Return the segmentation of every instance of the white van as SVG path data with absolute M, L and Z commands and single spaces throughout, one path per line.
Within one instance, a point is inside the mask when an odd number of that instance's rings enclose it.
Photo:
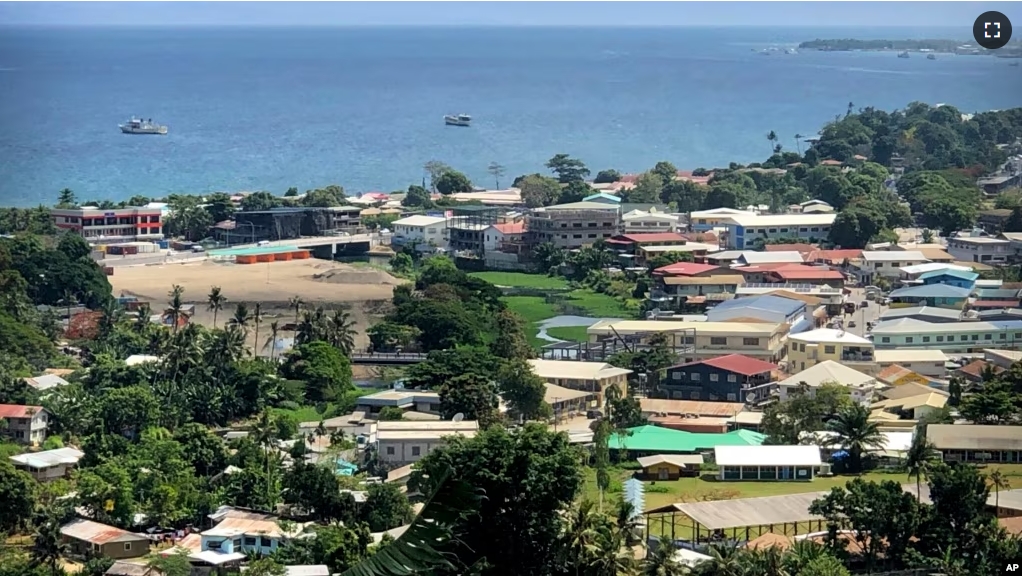
M 261 247 L 264 246 L 268 246 L 270 243 L 270 241 L 266 240 L 262 240 L 257 242 L 257 246 Z

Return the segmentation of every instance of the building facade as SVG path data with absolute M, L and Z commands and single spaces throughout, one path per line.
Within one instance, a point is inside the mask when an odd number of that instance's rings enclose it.
M 446 226 L 447 217 L 437 216 L 415 215 L 394 221 L 390 226 L 393 233 L 392 242 L 397 245 L 414 244 L 418 243 L 443 248 L 447 248 L 447 241 L 444 234 Z
M 854 368 L 869 369 L 874 362 L 874 344 L 867 339 L 842 330 L 824 328 L 802 333 L 790 335 L 788 341 L 788 363 L 791 370 L 805 370 L 821 362 L 834 361 Z
M 436 448 L 444 443 L 444 439 L 449 436 L 474 437 L 479 429 L 478 422 L 472 421 L 455 422 L 451 421 L 425 422 L 409 421 L 385 421 L 377 423 L 376 441 L 377 445 L 377 457 L 388 465 L 401 466 L 413 463 L 423 458 Z
M 681 360 L 688 362 L 730 354 L 740 354 L 776 364 L 785 356 L 785 341 L 789 328 L 786 324 L 733 322 L 698 322 L 667 320 L 625 320 L 621 321 L 600 321 L 587 329 L 590 342 L 599 342 L 601 338 L 619 336 L 636 336 L 647 342 L 652 333 L 663 332 L 667 333 Z
M 608 239 L 617 234 L 620 227 L 620 206 L 593 202 L 577 202 L 536 209 L 526 216 L 527 242 L 532 245 L 536 245 L 548 242 L 562 249 L 576 249 L 593 243 L 599 239 Z
M 715 358 L 678 365 L 667 369 L 665 379 L 661 381 L 660 387 L 669 393 L 672 399 L 682 399 L 739 402 L 744 402 L 745 393 L 751 388 L 767 384 L 771 381 L 771 373 L 777 369 L 776 365 L 757 359 L 740 355 L 729 355 Z
M 163 215 L 159 208 L 149 208 L 135 207 L 112 209 L 103 209 L 92 207 L 82 207 L 71 209 L 51 209 L 50 213 L 57 228 L 77 233 L 93 244 L 106 244 L 139 241 L 154 241 L 164 238 Z
M 872 333 L 874 346 L 878 349 L 927 349 L 940 350 L 948 354 L 981 353 L 986 349 L 1019 349 L 1022 345 L 1022 320 L 988 322 L 982 321 L 967 321 L 951 323 L 932 323 L 906 318 L 896 320 L 882 322 L 875 327 Z
M 727 233 L 727 249 L 742 250 L 758 241 L 777 239 L 799 238 L 812 242 L 827 237 L 836 216 L 832 213 L 822 213 L 818 214 L 746 215 L 733 215 L 724 222 Z
M 967 262 L 976 262 L 994 265 L 1007 263 L 1013 255 L 1010 241 L 1006 239 L 975 234 L 971 235 L 948 238 L 947 252 L 953 256 L 956 261 Z
M 28 406 L 22 405 L 0 404 L 0 420 L 4 420 L 6 425 L 0 429 L 0 433 L 12 439 L 18 443 L 33 446 L 41 445 L 46 439 L 48 424 L 48 412 L 41 406 Z

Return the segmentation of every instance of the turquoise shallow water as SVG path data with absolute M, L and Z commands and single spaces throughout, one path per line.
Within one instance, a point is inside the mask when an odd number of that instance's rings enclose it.
M 856 106 L 901 107 L 914 100 L 955 103 L 966 112 L 1022 105 L 1022 69 L 991 57 L 896 58 L 894 53 L 820 53 L 762 56 L 753 49 L 790 46 L 817 37 L 969 37 L 970 30 L 713 29 L 461 28 L 203 29 L 4 29 L 0 39 L 0 205 L 52 203 L 59 188 L 71 187 L 83 198 L 125 199 L 134 194 L 157 196 L 177 192 L 304 189 L 337 182 L 351 192 L 397 189 L 422 180 L 424 162 L 438 158 L 466 172 L 478 185 L 494 185 L 485 168 L 492 160 L 506 165 L 508 177 L 538 170 L 555 153 L 566 152 L 585 160 L 592 169 L 642 170 L 665 158 L 682 168 L 761 160 L 771 152 L 765 133 L 775 129 L 786 148 L 795 148 L 795 133 L 810 134 L 853 102 Z M 170 125 L 168 136 L 122 136 L 116 125 L 134 113 Z M 476 117 L 471 129 L 444 127 L 442 115 L 462 111 Z

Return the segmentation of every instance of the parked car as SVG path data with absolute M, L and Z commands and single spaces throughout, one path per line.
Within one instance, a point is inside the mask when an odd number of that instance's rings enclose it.
M 860 308 L 866 308 L 869 306 L 869 302 L 868 300 L 864 300 L 860 302 Z
M 856 322 L 854 320 L 850 320 L 848 323 L 848 327 L 851 328 L 857 327 L 855 326 L 857 325 Z

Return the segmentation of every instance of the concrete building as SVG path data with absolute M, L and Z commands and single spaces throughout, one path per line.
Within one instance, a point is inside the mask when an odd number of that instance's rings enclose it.
M 72 553 L 78 555 L 87 556 L 96 555 L 108 558 L 118 559 L 143 557 L 149 553 L 150 545 L 149 539 L 145 535 L 133 533 L 111 526 L 84 519 L 75 519 L 59 528 L 63 541 L 67 543 Z
M 83 456 L 84 458 L 84 453 L 74 448 L 65 447 L 62 448 L 38 452 L 21 454 L 10 457 L 15 467 L 28 473 L 37 481 L 44 482 L 67 477 Z
M 516 222 L 514 223 L 503 223 L 491 225 L 483 231 L 484 237 L 484 248 L 487 253 L 498 251 L 503 251 L 509 245 L 517 245 L 523 242 L 525 234 L 525 222 Z
M 393 243 L 397 245 L 414 244 L 418 243 L 443 248 L 447 248 L 447 240 L 444 235 L 447 218 L 442 216 L 414 215 L 394 221 L 391 226 Z
M 779 400 L 783 402 L 788 400 L 803 384 L 807 386 L 809 395 L 814 398 L 816 389 L 825 384 L 834 384 L 847 387 L 854 402 L 867 406 L 871 403 L 877 384 L 875 377 L 853 369 L 835 361 L 827 360 L 780 381 L 776 384 Z
M 888 295 L 892 303 L 913 307 L 934 307 L 961 310 L 968 300 L 972 289 L 945 284 L 924 285 L 908 286 L 891 291 Z
M 930 389 L 921 393 L 892 398 L 886 398 L 872 404 L 870 409 L 874 413 L 879 410 L 892 414 L 897 415 L 900 419 L 918 421 L 929 415 L 939 411 L 944 408 L 948 400 L 948 396 L 934 389 Z M 895 392 L 906 386 L 895 387 Z
M 894 365 L 901 366 L 921 375 L 943 380 L 947 374 L 947 363 L 949 359 L 943 351 L 924 349 L 914 350 L 894 349 L 874 350 L 874 356 L 877 366 L 882 369 Z
M 396 390 L 387 390 L 360 397 L 356 401 L 356 411 L 364 412 L 367 417 L 377 417 L 384 407 L 396 408 L 406 412 L 412 411 L 424 414 L 440 414 L 440 401 L 438 393 L 430 391 L 408 390 Z
M 927 428 L 927 437 L 941 454 L 945 461 L 968 462 L 991 462 L 1018 463 L 1022 462 L 1022 426 L 979 425 L 930 424 Z
M 622 230 L 624 234 L 641 233 L 666 232 L 674 232 L 678 231 L 680 224 L 680 220 L 677 215 L 664 213 L 653 210 L 648 211 L 636 210 L 632 210 L 622 215 Z
M 668 392 L 673 399 L 682 399 L 739 402 L 743 401 L 748 390 L 767 384 L 772 381 L 772 374 L 778 367 L 774 364 L 742 355 L 733 354 L 674 366 L 666 369 L 666 378 L 660 383 L 660 387 Z
M 874 362 L 874 344 L 869 340 L 843 330 L 823 328 L 788 336 L 788 365 L 790 370 L 804 370 L 821 362 L 834 361 L 864 371 L 870 370 Z
M 592 202 L 577 202 L 536 209 L 526 216 L 527 242 L 533 245 L 549 242 L 562 249 L 576 249 L 594 242 L 598 239 L 608 239 L 617 234 L 620 227 L 620 206 L 615 204 L 607 204 Z
M 945 270 L 967 272 L 972 272 L 972 269 L 965 266 L 935 262 L 926 263 L 901 267 L 899 278 L 902 280 L 914 280 L 926 273 Z
M 163 238 L 163 215 L 159 208 L 134 207 L 111 209 L 102 209 L 95 207 L 82 207 L 71 209 L 51 209 L 50 214 L 57 228 L 79 234 L 92 244 L 107 244 L 138 241 L 155 241 Z
M 48 425 L 48 412 L 41 406 L 32 406 L 5 404 L 0 404 L 0 419 L 5 421 L 6 425 L 0 429 L 0 434 L 12 438 L 15 442 L 32 446 L 41 445 L 46 438 Z
M 933 323 L 907 318 L 902 318 L 897 320 L 880 322 L 872 331 L 872 340 L 877 349 L 929 349 L 940 350 L 947 354 L 981 353 L 986 349 L 1015 349 L 1022 346 L 1022 321 L 997 321 L 993 322 L 971 321 L 952 323 Z
M 659 305 L 674 308 L 695 298 L 709 295 L 724 294 L 733 295 L 744 280 L 743 276 L 728 269 L 708 264 L 686 263 L 682 262 L 656 269 L 653 273 L 653 283 L 649 299 Z
M 908 267 L 931 262 L 920 251 L 891 251 L 881 250 L 879 251 L 863 251 L 861 259 L 856 262 L 857 267 L 856 274 L 859 278 L 860 283 L 872 285 L 877 277 L 882 277 L 893 280 L 901 276 L 903 267 Z
M 240 555 L 245 556 L 249 555 L 268 556 L 282 546 L 285 540 L 298 535 L 305 527 L 300 524 L 294 524 L 286 529 L 280 525 L 277 515 L 223 506 L 209 517 L 216 523 L 214 527 L 201 533 L 201 546 L 200 559 L 204 553 L 208 558 L 220 555 L 220 561 L 212 563 L 219 564 Z
M 979 262 L 993 265 L 1007 263 L 1014 253 L 1011 247 L 1011 243 L 1008 239 L 983 235 L 980 231 L 976 230 L 948 239 L 947 252 L 953 256 L 956 261 L 967 262 Z
M 478 422 L 474 421 L 453 422 L 449 421 L 428 422 L 382 421 L 377 424 L 376 438 L 378 458 L 389 465 L 401 466 L 415 462 L 426 456 L 434 449 L 442 444 L 447 436 L 475 437 L 479 429 Z
M 694 231 L 704 232 L 718 228 L 723 228 L 728 220 L 734 216 L 755 216 L 756 212 L 727 208 L 716 208 L 702 211 L 694 211 L 689 214 L 689 228 Z
M 532 359 L 528 361 L 534 373 L 547 383 L 572 390 L 588 392 L 595 395 L 602 406 L 605 392 L 610 386 L 616 386 L 622 395 L 628 395 L 628 376 L 632 371 L 601 362 L 590 362 Z
M 811 242 L 827 237 L 836 216 L 833 212 L 812 214 L 748 215 L 732 215 L 723 224 L 727 231 L 727 248 L 741 250 L 752 245 L 755 240 L 798 238 L 805 239 Z
M 719 469 L 719 480 L 724 481 L 752 480 L 757 481 L 811 481 L 822 463 L 819 445 L 797 445 L 791 446 L 771 445 L 769 446 L 718 446 L 714 448 L 714 460 Z
M 635 335 L 650 335 L 657 332 L 668 332 L 673 344 L 678 350 L 681 361 L 688 362 L 730 354 L 740 354 L 776 364 L 785 355 L 785 339 L 789 329 L 787 324 L 752 322 L 696 322 L 664 320 L 600 321 L 587 329 L 590 342 L 597 342 L 603 337 Z
M 811 325 L 811 314 L 808 310 L 805 302 L 773 295 L 762 295 L 730 300 L 722 302 L 708 309 L 706 314 L 708 322 L 720 322 L 737 321 L 741 319 L 751 319 L 771 323 L 781 323 L 788 324 L 791 333 L 798 333 Z

